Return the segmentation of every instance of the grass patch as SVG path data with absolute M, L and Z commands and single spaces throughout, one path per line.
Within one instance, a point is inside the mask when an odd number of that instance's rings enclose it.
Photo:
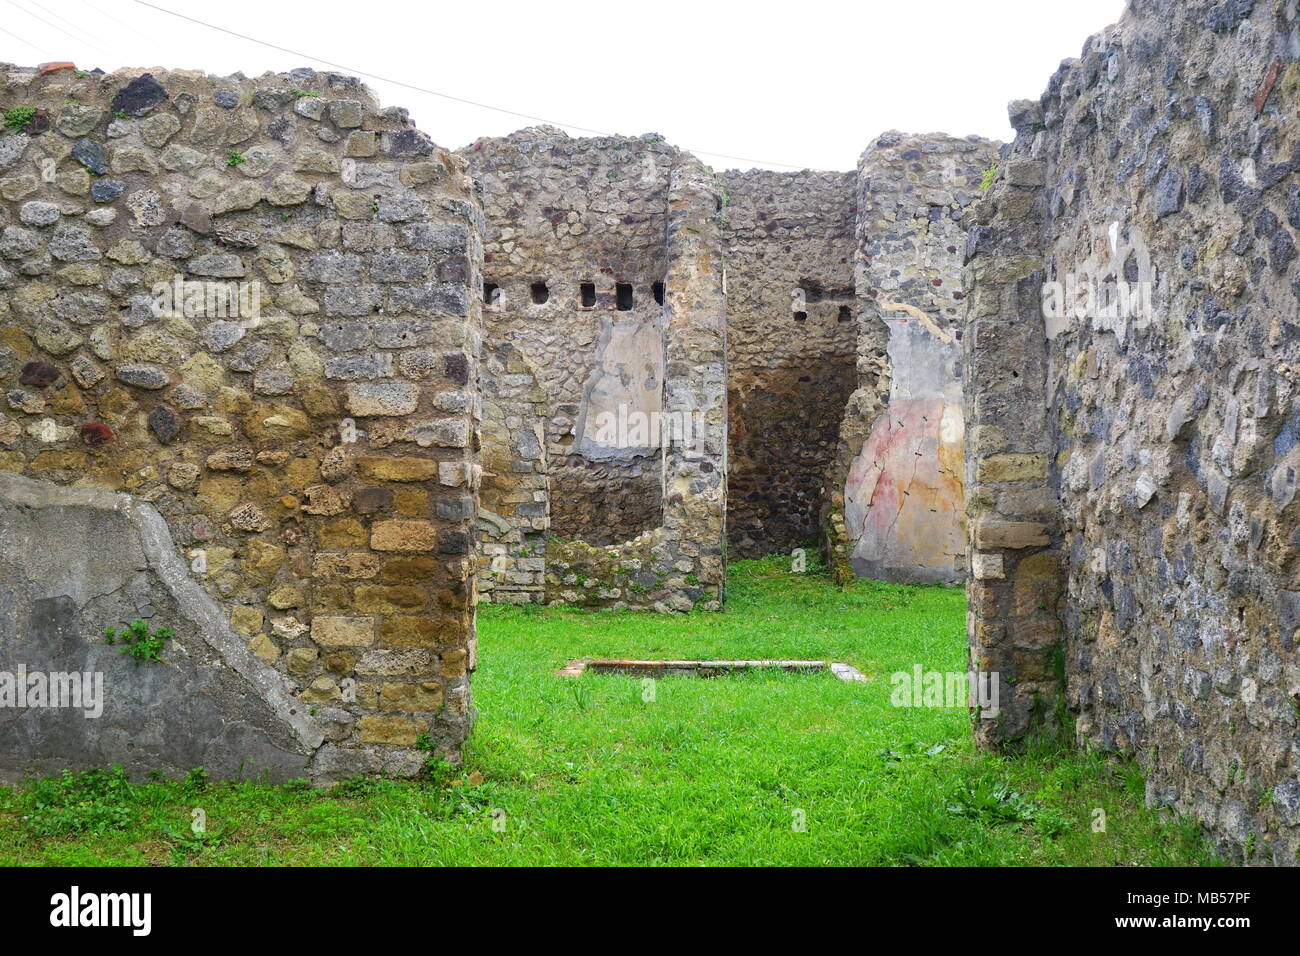
M 597 864 L 1195 865 L 1216 862 L 1196 827 L 1143 809 L 1141 774 L 1121 762 L 1043 745 L 1024 757 L 1006 758 L 974 751 L 965 710 L 890 707 L 890 674 L 920 663 L 927 671 L 965 668 L 964 597 L 957 589 L 860 582 L 841 590 L 815 570 L 791 575 L 788 557 L 733 564 L 727 612 L 679 615 L 487 606 L 480 608 L 480 666 L 473 683 L 480 718 L 463 767 L 432 782 L 348 781 L 324 792 L 295 784 L 210 783 L 202 778 L 132 784 L 106 771 L 0 789 L 0 864 L 360 865 Z M 591 674 L 564 680 L 553 673 L 569 659 L 587 656 L 706 658 L 818 658 L 851 662 L 873 680 L 846 684 L 827 674 L 748 673 L 711 679 L 666 678 L 648 687 L 639 677 Z M 190 824 L 200 808 L 211 836 L 195 836 Z M 1106 833 L 1092 832 L 1094 808 L 1106 811 Z

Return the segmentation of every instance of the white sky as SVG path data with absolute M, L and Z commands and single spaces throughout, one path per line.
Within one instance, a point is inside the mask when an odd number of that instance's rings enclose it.
M 150 0 L 158 6 L 305 54 L 438 92 L 605 133 L 659 133 L 716 168 L 786 165 L 848 171 L 871 139 L 886 129 L 1010 138 L 1006 102 L 1039 96 L 1061 59 L 1077 56 L 1086 38 L 1120 17 L 1125 0 L 781 0 L 684 0 L 596 0 L 468 0 L 460 3 L 364 0 Z M 0 0 L 0 59 L 30 66 L 45 60 L 74 60 L 80 68 L 170 67 L 249 75 L 322 64 L 192 24 L 129 0 Z M 403 105 L 438 144 L 454 149 L 485 135 L 502 135 L 535 122 L 365 78 L 386 105 Z

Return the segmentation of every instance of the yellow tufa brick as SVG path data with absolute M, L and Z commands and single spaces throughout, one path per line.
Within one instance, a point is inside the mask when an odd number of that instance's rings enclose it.
M 414 745 L 427 728 L 424 722 L 411 718 L 391 716 L 364 716 L 359 722 L 361 743 L 371 743 L 409 746 Z
M 231 609 L 230 619 L 231 625 L 236 632 L 242 635 L 250 637 L 262 631 L 264 614 L 261 609 L 242 605 L 237 605 Z
M 1048 456 L 1043 454 L 1006 453 L 989 456 L 978 461 L 976 468 L 976 481 L 992 483 L 1025 483 L 1045 480 L 1048 468 Z
M 1038 522 L 1001 520 L 990 518 L 982 518 L 975 522 L 973 533 L 975 548 L 989 550 L 1002 548 L 1007 549 L 1020 549 L 1047 546 L 1050 542 L 1046 525 Z
M 379 637 L 382 645 L 390 647 L 435 646 L 441 643 L 445 631 L 444 622 L 437 618 L 415 615 L 388 616 L 382 620 L 379 629 Z
M 436 530 L 430 522 L 417 520 L 391 520 L 375 523 L 371 533 L 371 547 L 377 551 L 397 551 L 408 552 L 433 550 L 436 545 Z
M 386 683 L 381 686 L 379 697 L 379 706 L 382 711 L 428 712 L 440 710 L 443 704 L 443 689 L 441 684 L 429 682 L 423 683 Z
M 325 647 L 350 646 L 368 646 L 374 643 L 374 625 L 372 617 L 357 617 L 318 615 L 312 620 L 311 631 L 312 639 L 318 644 Z
M 361 585 L 356 588 L 354 595 L 354 607 L 360 612 L 397 612 L 408 611 L 424 607 L 427 601 L 427 594 L 423 587 L 411 585 L 395 585 L 391 586 L 373 585 Z
M 433 480 L 438 474 L 438 462 L 426 458 L 410 457 L 362 457 L 357 462 L 357 468 L 362 475 L 372 479 L 402 482 Z

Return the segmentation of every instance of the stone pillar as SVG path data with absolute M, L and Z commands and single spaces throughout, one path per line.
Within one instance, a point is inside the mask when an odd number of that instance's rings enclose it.
M 981 171 L 996 159 L 996 144 L 978 137 L 918 136 L 891 131 L 880 135 L 862 155 L 857 172 L 855 287 L 859 310 L 858 387 L 847 406 L 841 429 L 839 454 L 828 474 L 826 529 L 828 564 L 839 581 L 859 576 L 898 581 L 961 582 L 964 564 L 960 311 L 963 238 L 970 205 L 980 196 Z
M 1047 338 L 1040 302 L 1045 274 L 1040 243 L 1046 207 L 1044 167 L 1029 155 L 1023 138 L 1025 153 L 1005 151 L 996 183 L 977 207 L 966 245 L 964 354 L 966 507 L 969 523 L 968 631 L 971 671 L 998 674 L 999 699 L 996 718 L 971 710 L 977 744 L 989 748 L 1020 745 L 1031 732 L 1053 729 L 1064 704 L 1064 657 L 1059 613 L 1062 596 L 1061 542 L 1047 390 Z M 1013 126 L 1031 126 L 1042 119 L 1030 110 L 1012 108 Z
M 680 433 L 664 445 L 663 542 L 656 550 L 656 563 L 666 563 L 684 581 L 679 602 L 717 608 L 723 597 L 725 573 L 727 442 L 728 435 L 725 280 L 719 215 L 722 203 L 714 175 L 691 157 L 673 170 L 669 187 L 668 262 L 665 305 L 666 343 L 664 410 L 670 422 L 690 422 L 689 435 Z
M 537 367 L 514 344 L 486 345 L 483 366 L 482 484 L 479 517 L 480 558 L 477 585 L 485 599 L 495 603 L 539 603 L 544 601 L 546 550 L 545 534 L 550 522 L 550 482 L 545 431 L 551 412 Z

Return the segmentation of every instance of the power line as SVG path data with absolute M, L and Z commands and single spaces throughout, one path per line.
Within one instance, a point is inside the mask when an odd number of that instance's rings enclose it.
M 162 45 L 155 37 L 139 28 L 123 22 L 105 11 L 85 0 L 78 0 L 85 6 L 93 12 L 125 29 L 128 33 L 142 37 L 155 46 L 161 47 Z
M 46 14 L 61 22 L 66 26 L 74 33 L 83 36 L 89 42 L 93 43 L 94 37 L 80 26 L 57 13 L 45 7 L 36 0 L 26 0 L 27 3 Z
M 19 5 L 13 0 L 5 0 L 11 7 L 40 22 L 73 40 L 78 44 L 87 43 L 95 49 L 107 55 L 108 51 L 92 41 L 77 36 L 67 30 Z
M 39 53 L 41 57 L 45 57 L 49 55 L 45 50 L 33 44 L 22 37 L 15 34 L 1 26 L 0 33 L 3 33 L 15 39 Z
M 135 3 L 189 22 L 294 56 L 320 63 L 348 73 L 467 105 L 545 124 L 600 136 L 613 136 L 614 134 L 574 124 L 556 121 L 436 91 L 368 72 L 319 57 L 313 56 L 190 17 L 142 0 L 131 0 Z M 700 150 L 684 147 L 688 152 L 759 165 L 778 166 L 794 170 L 808 169 L 812 167 L 749 158 L 705 150 Z

